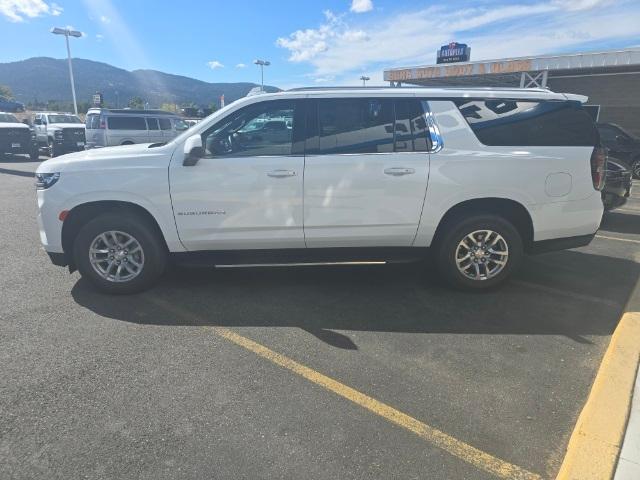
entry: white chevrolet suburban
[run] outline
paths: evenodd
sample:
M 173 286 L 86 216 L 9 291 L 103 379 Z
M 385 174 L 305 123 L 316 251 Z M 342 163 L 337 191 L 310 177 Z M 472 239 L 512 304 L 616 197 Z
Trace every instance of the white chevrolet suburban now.
M 299 90 L 250 96 L 230 104 L 168 142 L 102 148 L 69 154 L 43 162 L 35 173 L 41 241 L 54 264 L 76 269 L 104 292 L 129 293 L 148 288 L 162 273 L 168 261 L 205 265 L 377 260 L 392 261 L 419 260 L 431 254 L 444 277 L 456 287 L 481 290 L 499 285 L 514 271 L 524 254 L 588 245 L 598 228 L 603 210 L 600 197 L 606 160 L 595 125 L 581 105 L 587 98 L 537 89 L 336 88 Z

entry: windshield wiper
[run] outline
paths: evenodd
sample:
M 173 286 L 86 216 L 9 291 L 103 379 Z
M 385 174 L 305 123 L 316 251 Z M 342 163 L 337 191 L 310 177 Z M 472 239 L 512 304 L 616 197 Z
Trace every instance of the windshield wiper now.
M 148 148 L 154 148 L 166 145 L 168 143 L 166 142 L 157 142 L 159 143 L 154 143 L 150 144 Z

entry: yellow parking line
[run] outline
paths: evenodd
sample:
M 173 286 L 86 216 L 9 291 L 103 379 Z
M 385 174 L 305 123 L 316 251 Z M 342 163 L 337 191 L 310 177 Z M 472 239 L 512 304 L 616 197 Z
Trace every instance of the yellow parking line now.
M 634 289 L 626 309 L 615 330 L 596 376 L 586 403 L 579 417 L 569 442 L 564 460 L 556 480 L 573 480 L 608 479 L 612 478 L 624 437 L 640 355 L 640 279 Z
M 640 240 L 622 238 L 618 237 L 614 237 L 602 235 L 597 234 L 599 235 L 595 235 L 596 238 L 621 241 L 623 242 L 640 243 Z
M 394 424 L 412 432 L 431 444 L 476 467 L 503 479 L 513 479 L 540 480 L 541 476 L 495 457 L 449 435 L 414 418 L 392 407 L 354 389 L 297 362 L 258 343 L 223 327 L 205 327 L 206 329 L 235 344 L 320 386 L 362 407 Z M 152 301 L 159 306 L 178 315 L 196 319 L 197 316 L 156 297 L 152 297 Z

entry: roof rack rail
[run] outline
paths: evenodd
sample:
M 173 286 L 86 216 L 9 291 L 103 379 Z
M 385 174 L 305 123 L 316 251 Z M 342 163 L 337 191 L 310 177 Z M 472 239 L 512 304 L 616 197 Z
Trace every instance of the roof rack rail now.
M 549 92 L 551 91 L 547 88 L 499 87 L 478 87 L 470 86 L 466 87 L 462 86 L 458 87 L 442 86 L 423 86 L 406 84 L 400 87 L 396 86 L 368 86 L 364 87 L 360 86 L 332 86 L 310 87 L 298 87 L 287 90 L 288 91 L 305 91 L 358 90 L 381 90 L 414 89 L 418 90 L 422 89 L 429 90 L 474 90 L 497 91 L 522 91 L 540 91 Z

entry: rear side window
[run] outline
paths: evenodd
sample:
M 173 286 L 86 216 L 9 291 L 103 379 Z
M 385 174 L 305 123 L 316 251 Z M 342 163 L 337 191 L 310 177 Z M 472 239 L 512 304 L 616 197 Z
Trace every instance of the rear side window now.
M 144 117 L 124 116 L 113 116 L 108 118 L 108 128 L 112 130 L 147 130 L 146 122 Z
M 158 121 L 159 121 L 160 129 L 163 130 L 170 130 L 172 129 L 171 122 L 169 118 L 159 118 Z
M 319 144 L 321 154 L 370 153 L 380 153 L 393 152 L 394 122 L 393 99 L 382 98 L 378 99 L 370 98 L 347 98 L 345 99 L 322 99 L 318 102 Z
M 158 123 L 158 119 L 154 118 L 146 118 L 147 124 L 149 130 L 159 130 Z
M 527 101 L 504 99 L 492 99 L 472 100 L 460 99 L 455 101 L 460 111 L 481 143 L 490 146 L 596 146 L 599 138 L 594 122 L 590 115 L 582 109 L 579 102 L 563 101 Z
M 395 105 L 395 113 L 396 117 L 395 130 L 395 152 L 421 152 L 430 150 L 430 139 L 425 114 L 427 109 L 425 102 L 418 99 L 405 98 L 396 100 Z

